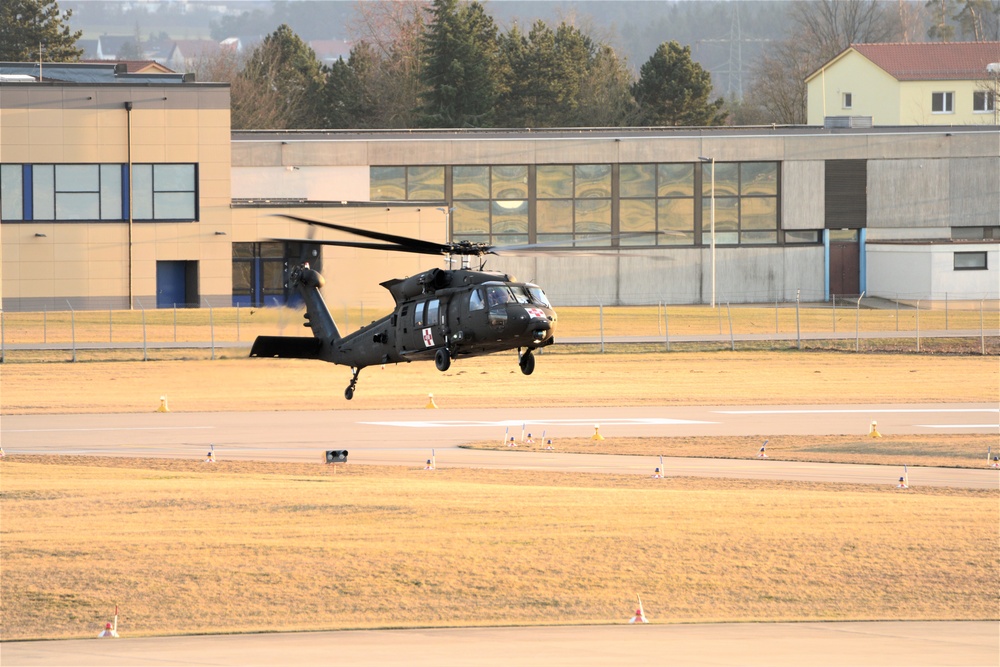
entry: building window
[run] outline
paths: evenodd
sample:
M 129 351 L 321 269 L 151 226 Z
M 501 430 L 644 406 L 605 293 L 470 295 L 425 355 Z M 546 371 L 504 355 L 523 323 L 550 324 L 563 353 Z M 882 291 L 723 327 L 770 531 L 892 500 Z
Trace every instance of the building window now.
M 973 94 L 973 111 L 979 113 L 993 112 L 995 108 L 995 94 L 991 91 L 975 91 Z
M 132 211 L 134 220 L 155 220 L 192 221 L 197 219 L 196 174 L 195 164 L 134 164 L 132 168 Z
M 742 163 L 714 163 L 715 175 L 715 243 L 726 245 L 772 245 L 778 243 L 778 164 L 774 162 L 746 162 Z M 711 243 L 712 163 L 702 163 L 701 176 L 702 181 L 701 244 L 706 245 Z
M 954 92 L 934 92 L 932 95 L 932 113 L 954 113 Z
M 10 221 L 22 220 L 24 215 L 23 206 L 24 193 L 23 178 L 23 166 L 19 164 L 5 164 L 0 166 L 0 220 Z
M 528 167 L 524 165 L 505 165 L 501 166 L 452 166 L 452 196 L 454 209 L 451 216 L 452 239 L 489 243 L 495 245 L 514 245 L 528 243 Z
M 619 245 L 693 245 L 695 231 L 694 218 L 694 165 L 690 163 L 674 164 L 621 164 L 619 172 L 619 228 L 620 232 Z
M 127 209 L 123 209 L 123 201 L 127 201 L 127 195 L 123 191 L 123 183 L 127 183 L 127 176 L 123 176 L 125 166 L 118 164 L 36 164 L 30 166 L 31 212 L 30 219 L 52 221 L 86 221 L 109 220 L 120 221 L 127 218 Z
M 580 164 L 576 165 L 540 165 L 536 167 L 537 199 L 536 231 L 538 243 L 564 241 L 575 247 L 612 245 L 612 168 L 610 164 Z
M 842 108 L 849 110 L 853 108 L 852 101 L 852 93 L 846 92 L 842 94 Z
M 412 166 L 410 167 L 370 167 L 370 201 L 443 201 L 445 197 L 444 166 Z
M 975 252 L 954 252 L 954 270 L 987 270 L 987 251 L 977 251 Z

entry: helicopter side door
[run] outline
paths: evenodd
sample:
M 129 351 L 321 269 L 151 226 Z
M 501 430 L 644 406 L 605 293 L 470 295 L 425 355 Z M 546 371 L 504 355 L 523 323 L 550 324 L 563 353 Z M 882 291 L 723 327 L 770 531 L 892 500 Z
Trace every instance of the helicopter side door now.
M 400 307 L 397 325 L 397 336 L 402 354 L 411 354 L 425 350 L 438 348 L 445 344 L 445 335 L 441 324 L 443 311 L 441 299 L 435 297 L 416 302 L 406 303 Z

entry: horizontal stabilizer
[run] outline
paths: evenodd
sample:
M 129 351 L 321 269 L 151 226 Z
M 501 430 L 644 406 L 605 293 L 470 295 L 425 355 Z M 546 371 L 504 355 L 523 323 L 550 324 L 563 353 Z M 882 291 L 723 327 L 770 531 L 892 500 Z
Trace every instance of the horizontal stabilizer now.
M 307 337 L 262 336 L 257 336 L 250 353 L 250 357 L 270 357 L 304 359 L 320 359 L 323 341 L 317 338 Z

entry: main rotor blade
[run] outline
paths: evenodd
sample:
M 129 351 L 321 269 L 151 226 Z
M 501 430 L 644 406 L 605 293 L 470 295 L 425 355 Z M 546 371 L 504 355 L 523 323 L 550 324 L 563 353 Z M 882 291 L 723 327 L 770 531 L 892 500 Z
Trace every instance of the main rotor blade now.
M 369 230 L 362 229 L 315 220 L 290 214 L 275 214 L 276 216 L 283 217 L 308 224 L 335 230 L 381 241 L 397 244 L 402 247 L 396 249 L 406 252 L 412 252 L 426 254 L 448 254 L 450 246 L 444 244 Z M 403 247 L 411 249 L 403 251 Z
M 270 238 L 271 241 L 284 242 L 294 242 L 306 244 L 312 244 L 378 250 L 382 250 L 418 254 L 429 254 L 438 255 L 443 253 L 437 252 L 429 252 L 422 249 L 385 243 L 386 244 L 363 242 L 326 240 L 318 239 L 274 238 Z

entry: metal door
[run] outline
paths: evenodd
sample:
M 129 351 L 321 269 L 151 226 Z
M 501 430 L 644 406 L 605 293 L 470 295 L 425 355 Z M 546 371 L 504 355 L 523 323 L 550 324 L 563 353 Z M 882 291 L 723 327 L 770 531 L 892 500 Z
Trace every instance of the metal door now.
M 171 308 L 176 305 L 182 307 L 187 305 L 187 261 L 157 261 L 156 266 L 156 308 Z

